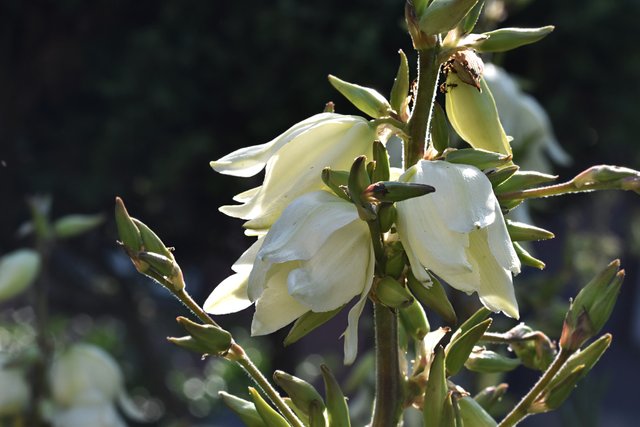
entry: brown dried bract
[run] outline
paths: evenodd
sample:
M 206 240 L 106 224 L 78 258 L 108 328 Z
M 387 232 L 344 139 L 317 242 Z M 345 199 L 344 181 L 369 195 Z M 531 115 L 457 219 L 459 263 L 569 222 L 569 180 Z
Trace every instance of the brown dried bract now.
M 455 53 L 444 63 L 443 70 L 446 74 L 453 72 L 457 74 L 461 81 L 472 86 L 481 91 L 480 80 L 483 74 L 484 66 L 482 59 L 472 50 L 463 50 Z

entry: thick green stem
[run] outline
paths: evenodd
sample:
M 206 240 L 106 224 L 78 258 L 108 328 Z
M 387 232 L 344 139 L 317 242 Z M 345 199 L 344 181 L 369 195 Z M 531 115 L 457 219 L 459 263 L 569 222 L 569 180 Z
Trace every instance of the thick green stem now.
M 511 427 L 516 425 L 529 415 L 529 409 L 541 392 L 545 389 L 552 379 L 555 376 L 571 355 L 571 352 L 561 348 L 555 359 L 542 376 L 534 386 L 513 409 L 499 424 L 498 427 Z
M 398 340 L 398 320 L 397 313 L 393 310 L 375 302 L 374 307 L 376 366 L 376 392 L 371 427 L 393 427 L 398 425 L 402 414 L 403 393 L 399 361 Z
M 404 151 L 405 170 L 415 164 L 424 157 L 426 141 L 431 121 L 433 104 L 436 93 L 440 66 L 438 59 L 438 46 L 431 48 L 422 50 L 418 50 L 418 69 L 417 92 L 411 117 L 408 124 L 409 140 L 405 145 Z
M 207 324 L 219 327 L 219 325 L 199 306 L 185 289 L 181 290 L 173 294 L 198 317 L 202 321 Z

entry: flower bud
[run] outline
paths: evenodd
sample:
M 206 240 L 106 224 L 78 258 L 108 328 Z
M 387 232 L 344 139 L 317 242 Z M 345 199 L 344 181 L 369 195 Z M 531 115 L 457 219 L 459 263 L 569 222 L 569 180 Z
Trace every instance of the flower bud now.
M 428 381 L 426 386 L 425 397 L 423 408 L 423 417 L 424 427 L 439 427 L 446 424 L 441 423 L 443 406 L 446 399 L 448 390 L 446 377 L 445 364 L 445 356 L 443 346 L 438 346 L 435 351 L 435 355 L 431 364 L 429 374 Z
M 542 371 L 546 370 L 556 356 L 556 350 L 554 345 L 548 337 L 540 331 L 535 331 L 531 328 L 523 323 L 522 323 L 503 334 L 510 341 L 509 345 L 524 366 L 530 369 Z
M 430 327 L 428 319 L 424 310 L 420 304 L 414 299 L 411 304 L 406 307 L 399 308 L 400 319 L 405 330 L 414 340 L 421 341 L 430 331 Z
M 391 230 L 397 218 L 397 211 L 395 205 L 392 203 L 381 203 L 378 209 L 377 216 L 379 220 L 380 224 L 380 233 L 386 233 Z M 400 271 L 398 275 L 402 272 Z M 388 273 L 390 275 L 394 274 Z
M 575 177 L 571 181 L 576 188 L 583 191 L 591 189 L 615 189 L 632 190 L 640 195 L 640 172 L 629 168 L 609 165 L 596 165 L 582 172 Z
M 103 223 L 104 219 L 103 215 L 84 215 L 77 214 L 73 215 L 68 215 L 58 219 L 54 222 L 53 227 L 54 234 L 58 238 L 67 238 L 76 236 L 84 233 Z
M 387 276 L 378 281 L 375 285 L 374 290 L 376 298 L 384 305 L 391 308 L 397 308 L 408 307 L 415 300 L 408 290 L 397 281 L 391 277 Z
M 500 401 L 506 392 L 508 388 L 508 384 L 502 383 L 495 386 L 490 386 L 485 388 L 478 393 L 474 396 L 474 400 L 482 407 L 487 411 L 491 411 L 494 406 Z
M 324 414 L 324 405 L 319 401 L 315 400 L 310 403 L 309 408 L 309 427 L 326 427 L 327 423 Z
M 408 96 L 410 83 L 409 78 L 409 69 L 407 57 L 401 49 L 398 52 L 400 56 L 400 63 L 390 95 L 390 102 L 391 106 L 397 113 L 402 114 L 403 107 Z
M 149 268 L 138 268 L 139 272 L 146 275 L 166 287 L 173 292 L 179 292 L 183 290 L 185 286 L 184 280 L 181 269 L 175 261 L 157 253 L 147 252 L 141 252 L 137 254 L 137 258 L 145 263 L 141 265 Z M 134 262 L 137 267 L 140 264 Z
M 546 184 L 556 180 L 559 176 L 555 175 L 551 175 L 533 171 L 519 171 L 509 178 L 509 179 L 495 187 L 495 191 L 496 195 L 532 188 L 541 184 Z
M 370 221 L 376 218 L 376 215 L 371 205 L 370 197 L 366 190 L 370 185 L 371 183 L 369 174 L 367 170 L 367 161 L 366 156 L 360 156 L 355 159 L 349 172 L 348 185 L 347 185 L 350 197 L 357 209 L 359 217 L 364 221 Z
M 511 165 L 503 167 L 497 169 L 493 169 L 485 172 L 493 188 L 494 188 L 506 181 L 510 178 L 519 170 L 519 166 L 515 165 Z
M 624 276 L 624 270 L 620 270 L 620 260 L 614 260 L 582 289 L 571 304 L 564 321 L 560 344 L 562 348 L 575 351 L 586 341 L 598 333 L 609 318 L 617 299 Z
M 447 32 L 453 29 L 469 12 L 476 4 L 479 0 L 433 0 L 426 8 L 426 10 L 418 16 L 420 30 L 428 35 L 434 35 Z
M 337 426 L 350 427 L 349 410 L 345 397 L 341 389 L 339 384 L 329 369 L 325 364 L 320 366 L 325 386 L 326 406 L 329 424 L 331 426 Z
M 345 200 L 350 201 L 348 194 L 344 191 L 347 187 L 349 173 L 345 171 L 336 171 L 332 170 L 328 167 L 324 168 L 321 174 L 322 181 L 339 197 Z
M 125 250 L 129 255 L 130 257 L 142 250 L 143 243 L 140 231 L 128 213 L 124 204 L 120 197 L 116 197 L 115 212 L 115 217 L 119 238 Z
M 436 312 L 448 325 L 455 325 L 457 322 L 457 316 L 448 298 L 445 290 L 442 284 L 435 276 L 431 275 L 431 286 L 427 287 L 415 278 L 412 273 L 407 276 L 407 284 L 412 293 L 422 304 Z
M 380 93 L 373 89 L 344 81 L 330 74 L 328 78 L 331 85 L 353 104 L 357 108 L 373 118 L 377 118 L 389 115 L 392 109 L 390 104 Z
M 377 182 L 368 186 L 364 191 L 364 198 L 378 202 L 387 202 L 389 203 L 402 201 L 428 194 L 437 191 L 434 187 L 430 185 L 417 183 L 407 183 L 395 181 L 388 181 L 384 182 Z
M 465 367 L 471 371 L 485 373 L 491 373 L 508 372 L 516 368 L 520 365 L 520 360 L 518 359 L 507 357 L 493 351 L 477 347 L 473 350 L 464 364 Z
M 254 403 L 245 400 L 220 390 L 218 394 L 224 404 L 238 416 L 247 427 L 267 427 L 267 426 L 258 412 Z
M 251 396 L 255 405 L 257 411 L 267 427 L 290 427 L 290 424 L 276 411 L 266 402 L 255 388 L 249 387 L 248 389 Z
M 532 225 L 514 221 L 506 220 L 507 229 L 512 241 L 535 241 L 551 239 L 556 236 L 551 232 Z
M 471 165 L 481 170 L 503 166 L 511 162 L 511 157 L 497 152 L 489 151 L 483 149 L 469 148 L 464 149 L 453 149 L 445 152 L 444 156 L 446 161 L 450 163 Z
M 377 140 L 373 144 L 373 159 L 375 163 L 375 167 L 373 172 L 371 175 L 371 180 L 375 182 L 380 181 L 388 181 L 390 178 L 390 165 L 388 153 L 384 144 L 381 141 Z
M 518 47 L 537 42 L 552 32 L 555 27 L 551 25 L 538 28 L 502 28 L 482 34 L 488 38 L 481 39 L 470 47 L 480 52 L 502 52 L 514 49 Z
M 296 342 L 337 315 L 344 307 L 344 305 L 333 310 L 324 312 L 318 312 L 308 311 L 297 319 L 284 340 L 283 344 L 285 347 Z
M 438 102 L 434 102 L 433 106 L 431 127 L 430 132 L 430 140 L 434 148 L 440 153 L 444 152 L 448 148 L 450 143 L 449 128 L 444 111 Z
M 172 253 L 165 245 L 155 232 L 150 229 L 147 225 L 135 218 L 131 218 L 134 223 L 137 227 L 140 232 L 140 235 L 142 240 L 144 251 L 159 254 L 174 261 L 174 257 Z
M 34 282 L 40 272 L 41 260 L 39 255 L 36 251 L 28 249 L 20 249 L 0 257 L 0 302 L 4 301 L 22 292 Z
M 273 380 L 287 393 L 287 395 L 291 398 L 293 403 L 306 415 L 310 415 L 311 409 L 310 405 L 314 402 L 319 403 L 324 412 L 324 402 L 321 396 L 311 384 L 299 378 L 282 371 L 278 370 L 273 373 Z
M 461 334 L 455 337 L 446 347 L 446 365 L 448 375 L 455 375 L 462 368 L 469 357 L 474 347 L 491 325 L 492 319 L 489 318 L 483 321 Z
M 542 261 L 534 257 L 527 251 L 517 242 L 513 242 L 513 246 L 518 257 L 522 264 L 542 270 L 546 267 L 546 264 Z
M 193 336 L 184 336 L 182 337 L 167 337 L 168 341 L 177 346 L 192 352 L 202 355 L 208 354 L 211 350 L 208 346 L 192 337 Z
M 226 353 L 230 348 L 233 341 L 230 333 L 217 326 L 200 324 L 194 322 L 180 315 L 176 320 L 194 339 L 200 343 L 207 349 L 206 353 L 211 354 L 220 355 Z
M 477 85 L 465 82 L 464 75 L 454 71 L 449 71 L 447 77 L 447 91 L 445 107 L 451 124 L 460 137 L 473 147 L 507 155 L 512 155 L 509 140 L 500 122 L 496 105 L 490 90 L 482 77 L 477 76 Z
M 497 423 L 474 399 L 468 396 L 466 396 L 457 400 L 459 407 L 462 420 L 462 425 L 465 427 L 496 427 Z
M 385 248 L 386 261 L 384 270 L 386 275 L 396 279 L 400 277 L 404 270 L 406 263 L 405 253 L 404 252 L 401 245 L 386 245 Z M 378 217 L 381 217 L 380 213 Z

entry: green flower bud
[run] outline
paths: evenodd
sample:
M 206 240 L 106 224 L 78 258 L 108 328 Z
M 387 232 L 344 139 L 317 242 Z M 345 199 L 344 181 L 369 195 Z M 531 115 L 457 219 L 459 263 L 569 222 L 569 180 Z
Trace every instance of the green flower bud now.
M 475 395 L 474 399 L 481 407 L 487 411 L 491 411 L 494 407 L 502 398 L 506 392 L 508 388 L 508 384 L 502 383 L 495 386 L 490 386 L 485 388 Z
M 404 270 L 406 263 L 405 255 L 400 244 L 400 250 L 395 250 L 394 246 L 386 246 L 385 249 L 386 258 L 385 271 L 386 275 L 395 278 L 399 278 Z M 380 213 L 378 217 L 381 217 Z
M 350 427 L 349 411 L 346 399 L 341 389 L 339 384 L 329 369 L 326 365 L 321 365 L 321 371 L 325 386 L 326 406 L 329 424 L 331 426 Z
M 391 277 L 387 276 L 378 281 L 375 285 L 374 290 L 376 298 L 384 305 L 391 308 L 396 308 L 407 307 L 411 305 L 414 299 L 410 292 L 396 280 Z
M 327 423 L 324 414 L 324 405 L 319 401 L 315 400 L 310 403 L 309 408 L 309 427 L 326 427 Z
M 504 334 L 504 337 L 509 341 L 509 345 L 524 366 L 530 369 L 545 371 L 556 356 L 556 351 L 555 346 L 545 334 L 539 331 L 535 331 L 527 325 L 521 323 Z
M 518 359 L 507 357 L 493 351 L 480 348 L 475 348 L 471 353 L 464 365 L 470 371 L 485 373 L 491 373 L 508 372 L 516 368 L 520 365 L 520 360 Z
M 513 242 L 513 246 L 517 255 L 520 260 L 522 264 L 542 270 L 546 267 L 546 264 L 542 261 L 534 257 L 527 251 L 517 242 Z
M 283 343 L 285 347 L 296 342 L 320 326 L 327 322 L 340 312 L 344 306 L 342 306 L 333 310 L 325 312 L 318 312 L 308 311 L 297 319 L 285 338 Z
M 493 319 L 486 319 L 463 333 L 455 337 L 446 347 L 446 361 L 447 373 L 450 375 L 455 375 L 462 368 L 469 357 L 474 347 L 491 325 Z
M 445 366 L 445 356 L 443 346 L 438 346 L 435 351 L 435 355 L 430 367 L 428 381 L 426 387 L 423 408 L 423 427 L 440 427 L 442 425 L 443 406 L 447 397 L 448 388 L 447 385 Z
M 509 179 L 494 188 L 496 195 L 532 188 L 541 184 L 546 184 L 554 181 L 559 177 L 556 175 L 551 175 L 533 171 L 519 171 L 509 178 Z
M 198 342 L 207 349 L 206 353 L 210 354 L 221 355 L 225 354 L 229 349 L 233 341 L 230 333 L 216 326 L 199 324 L 192 321 L 184 317 L 181 316 L 176 319 L 179 324 L 184 327 L 187 332 Z
M 432 281 L 430 287 L 426 287 L 410 273 L 407 278 L 407 284 L 413 295 L 425 306 L 433 310 L 444 319 L 445 323 L 454 326 L 457 322 L 457 316 L 447 296 L 445 289 L 439 280 L 435 276 L 430 275 Z
M 433 106 L 431 127 L 430 132 L 430 139 L 433 146 L 440 154 L 448 148 L 450 143 L 449 128 L 445 113 L 444 111 L 438 102 L 434 102 Z
M 145 252 L 150 252 L 162 255 L 174 261 L 174 257 L 172 253 L 165 245 L 155 232 L 154 232 L 145 224 L 135 218 L 131 218 L 133 222 L 136 226 L 140 232 L 140 235 L 142 239 L 143 247 Z
M 460 137 L 473 147 L 512 156 L 512 152 L 509 140 L 500 122 L 495 102 L 490 90 L 482 76 L 477 76 L 477 86 L 466 81 L 459 72 L 449 71 L 447 77 L 446 85 L 447 91 L 445 107 L 451 124 Z
M 58 219 L 54 222 L 53 227 L 54 234 L 58 238 L 67 238 L 76 236 L 84 233 L 96 227 L 104 222 L 104 216 L 100 214 L 98 215 L 86 215 L 77 214 L 73 215 L 68 215 Z
M 266 402 L 255 388 L 249 387 L 248 389 L 254 403 L 257 411 L 267 427 L 290 427 L 290 424 L 276 411 Z
M 506 220 L 507 229 L 512 241 L 535 241 L 551 239 L 556 236 L 551 232 L 532 225 L 514 221 Z
M 168 341 L 177 346 L 192 352 L 202 355 L 209 354 L 210 350 L 211 351 L 209 347 L 203 343 L 197 340 L 191 336 L 185 336 L 181 337 L 167 337 Z
M 416 183 L 409 183 L 394 181 L 387 181 L 385 182 L 377 182 L 368 186 L 364 192 L 364 197 L 371 201 L 380 202 L 387 202 L 389 203 L 402 201 L 422 196 L 433 192 L 437 190 L 431 185 Z
M 564 321 L 560 344 L 562 348 L 574 351 L 581 347 L 585 342 L 600 331 L 609 318 L 617 299 L 624 276 L 624 270 L 620 270 L 620 260 L 614 260 L 582 289 L 571 304 Z
M 469 11 L 462 21 L 458 24 L 457 29 L 457 35 L 462 36 L 468 34 L 473 30 L 478 20 L 484 5 L 484 0 L 482 0 L 477 2 L 475 6 Z
M 312 385 L 305 381 L 289 374 L 283 371 L 276 370 L 273 375 L 274 380 L 287 394 L 293 402 L 304 414 L 309 415 L 311 410 L 310 405 L 314 402 L 320 404 L 321 411 L 324 411 L 324 403 L 322 398 Z
M 415 340 L 420 341 L 430 332 L 430 327 L 428 319 L 424 310 L 420 304 L 414 299 L 409 306 L 400 308 L 399 313 L 401 322 L 406 332 Z
M 124 248 L 131 258 L 133 256 L 143 249 L 143 243 L 140 231 L 129 215 L 121 198 L 116 196 L 115 213 L 115 218 L 117 226 L 119 238 Z
M 615 189 L 632 190 L 640 195 L 640 172 L 629 168 L 609 165 L 596 165 L 582 172 L 572 179 L 572 183 L 578 190 L 601 189 Z
M 391 112 L 392 108 L 388 101 L 380 93 L 373 89 L 344 81 L 330 74 L 328 78 L 331 85 L 353 104 L 357 108 L 373 118 L 388 116 Z
M 350 201 L 350 199 L 348 195 L 345 191 L 348 181 L 349 173 L 345 171 L 334 171 L 327 167 L 322 170 L 321 177 L 324 183 L 339 197 L 345 200 Z
M 551 25 L 538 28 L 502 28 L 481 34 L 489 37 L 481 40 L 470 46 L 480 52 L 502 52 L 514 49 L 518 47 L 537 42 L 552 32 L 555 27 Z
M 30 286 L 35 280 L 40 272 L 41 264 L 41 260 L 40 256 L 36 251 L 28 249 L 20 249 L 0 257 L 0 302 L 4 301 L 22 292 Z
M 380 224 L 380 229 L 381 233 L 386 233 L 391 229 L 395 222 L 397 218 L 397 211 L 395 205 L 391 203 L 383 203 L 379 206 L 377 214 Z
M 221 399 L 225 404 L 230 409 L 238 416 L 247 427 L 267 427 L 267 426 L 258 412 L 254 403 L 245 400 L 220 390 L 218 394 Z
M 494 188 L 501 184 L 510 178 L 519 170 L 519 166 L 515 165 L 508 165 L 510 166 L 502 167 L 497 169 L 493 169 L 486 172 L 487 177 L 491 183 L 493 188 Z
M 391 106 L 397 113 L 402 114 L 403 106 L 405 107 L 410 85 L 409 76 L 409 69 L 407 57 L 401 49 L 398 52 L 400 56 L 400 63 L 390 95 L 390 102 Z
M 511 162 L 511 157 L 500 153 L 474 148 L 469 148 L 465 149 L 452 149 L 444 153 L 445 160 L 450 163 L 471 165 L 481 170 L 503 166 Z
M 366 156 L 359 156 L 354 160 L 349 174 L 348 185 L 349 194 L 351 199 L 356 206 L 360 218 L 364 221 L 369 221 L 375 219 L 376 216 L 372 209 L 368 194 L 365 192 L 371 183 L 369 175 L 367 171 L 367 161 Z
M 479 0 L 433 0 L 422 14 L 418 15 L 419 21 L 419 29 L 427 35 L 434 35 L 447 32 L 453 29 L 469 12 L 476 4 Z
M 497 423 L 474 399 L 468 396 L 466 396 L 457 400 L 459 407 L 462 420 L 462 425 L 465 427 L 496 427 Z
M 372 181 L 376 182 L 379 181 L 388 181 L 390 178 L 390 168 L 389 157 L 386 148 L 382 142 L 376 139 L 373 144 L 373 159 L 375 163 L 375 168 L 371 177 Z
M 183 290 L 185 286 L 184 280 L 181 269 L 175 261 L 157 253 L 147 252 L 138 252 L 137 257 L 138 261 L 143 261 L 144 265 L 138 262 L 133 262 L 140 273 L 144 274 L 158 282 L 173 292 L 179 292 Z

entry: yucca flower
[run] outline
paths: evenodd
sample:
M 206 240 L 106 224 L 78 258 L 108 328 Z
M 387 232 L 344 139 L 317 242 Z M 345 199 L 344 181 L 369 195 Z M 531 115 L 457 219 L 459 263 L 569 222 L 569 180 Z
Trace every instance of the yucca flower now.
M 253 335 L 269 334 L 289 324 L 308 311 L 325 312 L 341 307 L 358 295 L 360 300 L 351 308 L 348 317 L 348 326 L 344 334 L 345 363 L 352 363 L 355 359 L 357 348 L 357 332 L 358 322 L 372 284 L 375 261 L 367 225 L 359 217 L 354 205 L 328 192 L 317 191 L 302 195 L 289 205 L 264 237 L 258 240 L 234 265 L 235 274 L 221 283 L 213 292 L 203 307 L 212 314 L 222 314 L 230 311 L 230 307 L 239 310 L 254 302 L 256 307 L 251 329 Z M 254 258 L 253 266 L 247 275 L 248 260 Z
M 433 185 L 438 190 L 426 197 L 419 197 L 397 203 L 397 230 L 410 262 L 413 275 L 428 287 L 431 280 L 427 269 L 439 276 L 456 289 L 468 293 L 477 292 L 482 303 L 492 311 L 501 311 L 511 317 L 518 318 L 519 314 L 513 287 L 512 275 L 520 272 L 520 263 L 509 237 L 500 208 L 489 181 L 483 173 L 475 167 L 438 161 L 422 161 L 407 170 L 400 178 L 401 181 Z
M 274 223 L 286 206 L 299 196 L 306 193 L 326 188 L 321 179 L 321 172 L 326 166 L 336 170 L 348 170 L 356 157 L 363 155 L 371 157 L 372 145 L 376 135 L 376 129 L 365 118 L 329 113 L 322 113 L 313 116 L 295 125 L 273 140 L 265 144 L 242 148 L 227 155 L 216 161 L 211 162 L 211 166 L 220 173 L 244 177 L 253 176 L 266 167 L 264 182 L 261 186 L 237 195 L 234 200 L 243 204 L 220 207 L 221 211 L 229 216 L 248 220 L 244 227 L 253 230 L 266 230 Z M 249 232 L 255 234 L 261 231 Z

